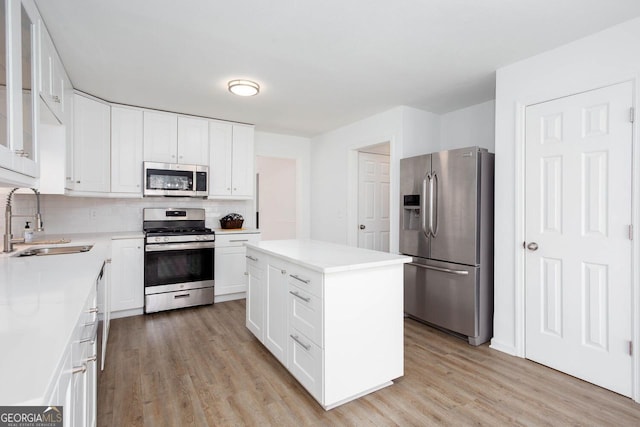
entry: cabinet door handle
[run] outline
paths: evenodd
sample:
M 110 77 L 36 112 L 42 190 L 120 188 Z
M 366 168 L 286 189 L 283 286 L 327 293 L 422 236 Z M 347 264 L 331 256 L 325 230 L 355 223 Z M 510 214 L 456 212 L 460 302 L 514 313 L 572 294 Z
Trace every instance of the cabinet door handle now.
M 302 296 L 298 293 L 294 291 L 289 291 L 289 293 L 302 300 L 306 302 L 310 302 L 311 298 L 304 297 Z
M 252 261 L 257 262 L 258 260 L 259 259 L 249 255 L 246 255 L 246 258 L 250 259 Z
M 297 280 L 306 284 L 309 284 L 310 282 L 311 281 L 307 279 L 303 279 L 296 275 L 291 275 L 289 276 Z
M 308 351 L 311 349 L 311 345 L 310 344 L 306 344 L 300 340 L 298 336 L 296 335 L 291 334 L 290 337 L 296 342 L 300 345 L 306 350 Z
M 73 367 L 71 373 L 74 374 L 81 373 L 85 373 L 87 369 L 87 366 L 84 362 L 81 366 Z
M 230 240 L 230 242 L 247 242 L 250 240 L 248 239 L 239 239 L 235 240 Z

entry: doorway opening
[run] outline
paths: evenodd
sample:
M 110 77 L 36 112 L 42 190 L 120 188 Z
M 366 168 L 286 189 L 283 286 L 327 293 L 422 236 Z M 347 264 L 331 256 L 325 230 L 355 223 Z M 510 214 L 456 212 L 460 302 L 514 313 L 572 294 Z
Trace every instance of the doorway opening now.
M 296 164 L 296 159 L 256 156 L 257 191 L 256 208 L 256 223 L 261 232 L 261 240 L 295 239 L 297 235 Z

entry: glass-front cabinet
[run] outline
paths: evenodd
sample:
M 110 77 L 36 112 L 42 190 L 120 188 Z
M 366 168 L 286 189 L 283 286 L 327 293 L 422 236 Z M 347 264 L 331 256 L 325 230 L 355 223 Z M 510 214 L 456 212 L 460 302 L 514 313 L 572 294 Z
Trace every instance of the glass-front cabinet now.
M 35 32 L 38 13 L 33 1 L 0 0 L 0 150 L 0 177 L 11 183 L 31 183 L 38 175 L 37 125 L 36 91 L 32 90 L 35 86 L 37 68 L 36 59 L 37 46 Z M 25 176 L 24 181 L 17 177 L 21 175 Z

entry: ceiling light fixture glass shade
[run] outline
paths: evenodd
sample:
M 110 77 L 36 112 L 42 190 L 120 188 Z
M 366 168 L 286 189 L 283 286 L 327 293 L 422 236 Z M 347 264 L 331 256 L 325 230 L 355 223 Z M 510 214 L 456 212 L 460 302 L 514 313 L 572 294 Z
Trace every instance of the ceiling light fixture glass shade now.
M 236 95 L 243 96 L 253 96 L 258 94 L 260 89 L 259 85 L 253 81 L 245 80 L 233 80 L 228 82 L 228 88 L 230 92 Z

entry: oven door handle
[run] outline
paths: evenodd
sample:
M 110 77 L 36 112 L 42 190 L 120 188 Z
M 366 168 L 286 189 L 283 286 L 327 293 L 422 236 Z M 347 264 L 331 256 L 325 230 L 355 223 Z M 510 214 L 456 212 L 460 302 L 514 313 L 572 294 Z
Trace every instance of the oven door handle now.
M 149 244 L 145 245 L 145 252 L 173 251 L 174 250 L 202 249 L 215 248 L 215 242 L 190 242 L 188 243 L 179 243 L 157 244 Z

